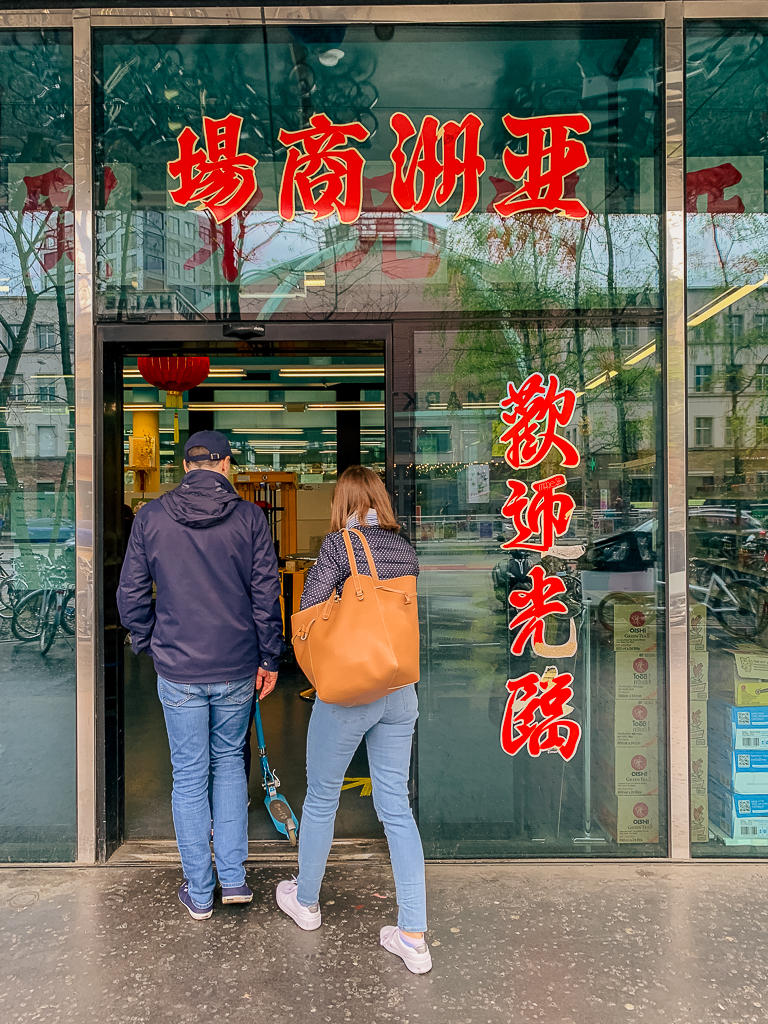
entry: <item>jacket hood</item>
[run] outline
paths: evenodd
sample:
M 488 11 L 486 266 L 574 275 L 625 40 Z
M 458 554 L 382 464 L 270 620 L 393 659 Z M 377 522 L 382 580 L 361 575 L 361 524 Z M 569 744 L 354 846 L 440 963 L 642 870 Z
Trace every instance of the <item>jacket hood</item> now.
M 227 478 L 216 472 L 196 470 L 187 474 L 179 486 L 163 495 L 158 499 L 169 516 L 181 524 L 191 528 L 202 529 L 214 525 L 229 516 L 241 499 Z

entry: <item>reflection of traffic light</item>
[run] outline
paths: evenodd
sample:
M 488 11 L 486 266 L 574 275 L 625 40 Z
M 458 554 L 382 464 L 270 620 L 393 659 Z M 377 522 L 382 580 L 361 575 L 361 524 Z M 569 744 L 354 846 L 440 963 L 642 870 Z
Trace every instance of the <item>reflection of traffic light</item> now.
M 590 472 L 594 472 L 596 468 L 596 460 L 593 456 L 588 459 L 588 467 Z

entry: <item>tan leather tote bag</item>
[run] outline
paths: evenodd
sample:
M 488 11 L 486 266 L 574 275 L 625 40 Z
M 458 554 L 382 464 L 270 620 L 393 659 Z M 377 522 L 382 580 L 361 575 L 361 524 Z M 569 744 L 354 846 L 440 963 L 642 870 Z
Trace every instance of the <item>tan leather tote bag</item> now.
M 363 545 L 371 575 L 359 575 L 349 532 L 346 528 L 343 533 L 352 575 L 345 582 L 341 593 L 334 592 L 327 602 L 310 607 L 292 616 L 292 642 L 297 661 L 323 702 L 348 706 L 368 704 L 419 679 L 419 632 L 415 575 L 409 575 L 380 582 L 368 542 L 359 530 L 354 530 Z

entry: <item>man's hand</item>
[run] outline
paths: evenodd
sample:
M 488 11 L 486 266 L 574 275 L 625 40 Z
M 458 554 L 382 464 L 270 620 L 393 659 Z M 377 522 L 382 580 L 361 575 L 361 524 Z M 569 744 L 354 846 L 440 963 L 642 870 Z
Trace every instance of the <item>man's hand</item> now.
M 262 699 L 271 693 L 277 683 L 278 671 L 268 671 L 260 667 L 257 671 L 255 683 L 256 690 L 260 692 L 259 699 Z

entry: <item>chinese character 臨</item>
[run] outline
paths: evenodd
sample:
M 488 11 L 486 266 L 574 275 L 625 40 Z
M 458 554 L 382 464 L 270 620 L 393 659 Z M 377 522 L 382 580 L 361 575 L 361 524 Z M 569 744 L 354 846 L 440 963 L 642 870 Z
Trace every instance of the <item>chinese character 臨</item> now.
M 279 192 L 278 206 L 281 217 L 290 221 L 295 218 L 297 192 L 303 210 L 314 213 L 313 220 L 321 220 L 337 213 L 341 223 L 352 224 L 360 217 L 362 206 L 364 157 L 354 146 L 348 145 L 349 140 L 365 141 L 371 133 L 359 122 L 335 124 L 323 112 L 310 117 L 310 127 L 295 131 L 279 130 L 278 140 L 289 148 Z
M 541 677 L 532 672 L 515 680 L 509 680 L 506 685 L 510 695 L 507 701 L 501 727 L 501 746 L 506 753 L 513 756 L 526 746 L 531 757 L 537 757 L 543 752 L 552 750 L 560 753 L 564 760 L 569 761 L 576 753 L 581 735 L 581 725 L 566 717 L 574 711 L 568 702 L 573 699 L 573 676 L 568 673 L 557 674 L 555 668 L 549 667 Z
M 561 473 L 532 483 L 533 497 L 528 500 L 526 483 L 512 479 L 506 481 L 511 493 L 501 510 L 502 516 L 511 519 L 517 531 L 516 536 L 501 546 L 505 549 L 516 548 L 545 552 L 551 548 L 556 536 L 560 536 L 567 532 L 571 516 L 575 508 L 575 501 L 570 495 L 558 493 L 558 489 L 566 484 L 566 478 Z M 541 541 L 537 543 L 526 543 L 533 534 L 541 534 Z
M 579 465 L 580 455 L 574 445 L 556 432 L 558 425 L 565 426 L 570 422 L 575 406 L 576 396 L 574 390 L 566 388 L 561 391 L 558 377 L 550 374 L 546 386 L 542 373 L 532 373 L 518 388 L 509 381 L 507 396 L 499 402 L 502 408 L 501 418 L 508 428 L 499 436 L 499 443 L 508 445 L 505 458 L 509 465 L 516 469 L 533 467 L 541 463 L 553 447 L 557 447 L 563 456 L 562 465 L 571 468 Z
M 584 142 L 573 137 L 570 133 L 583 134 L 591 129 L 590 119 L 583 114 L 574 113 L 520 118 L 510 114 L 504 115 L 503 124 L 514 137 L 527 140 L 525 153 L 516 153 L 506 147 L 503 154 L 504 167 L 514 182 L 522 182 L 512 193 L 497 198 L 493 205 L 495 211 L 504 218 L 524 211 L 542 211 L 559 214 L 575 219 L 584 219 L 588 214 L 588 209 L 578 198 L 566 196 L 566 178 L 590 162 Z
M 461 203 L 453 219 L 457 220 L 469 213 L 476 205 L 480 192 L 480 178 L 487 164 L 479 151 L 479 139 L 482 122 L 476 114 L 467 114 L 460 123 L 448 121 L 441 125 L 438 119 L 432 115 L 425 115 L 418 130 L 406 114 L 398 112 L 391 115 L 390 124 L 397 137 L 397 143 L 391 154 L 394 171 L 391 194 L 400 209 L 406 212 L 422 212 L 433 200 L 439 207 L 448 202 L 461 180 L 462 186 Z M 403 145 L 416 135 L 413 152 L 409 160 Z M 459 155 L 459 141 L 463 144 Z
M 253 155 L 239 152 L 239 142 L 244 118 L 231 114 L 220 120 L 203 117 L 203 130 L 206 148 L 198 147 L 200 137 L 187 125 L 177 137 L 179 157 L 167 164 L 170 177 L 181 179 L 179 187 L 168 192 L 178 206 L 185 206 L 191 202 L 198 202 L 197 210 L 208 210 L 218 224 L 222 223 L 244 209 L 258 188 L 254 169 L 258 161 Z
M 511 646 L 511 654 L 521 655 L 528 641 L 540 644 L 544 642 L 544 620 L 548 614 L 558 613 L 564 615 L 568 613 L 568 607 L 556 597 L 566 592 L 566 585 L 559 576 L 547 576 L 544 567 L 540 564 L 532 567 L 528 574 L 532 584 L 530 590 L 512 590 L 508 598 L 510 605 L 520 610 L 509 623 L 509 630 L 520 628 Z

